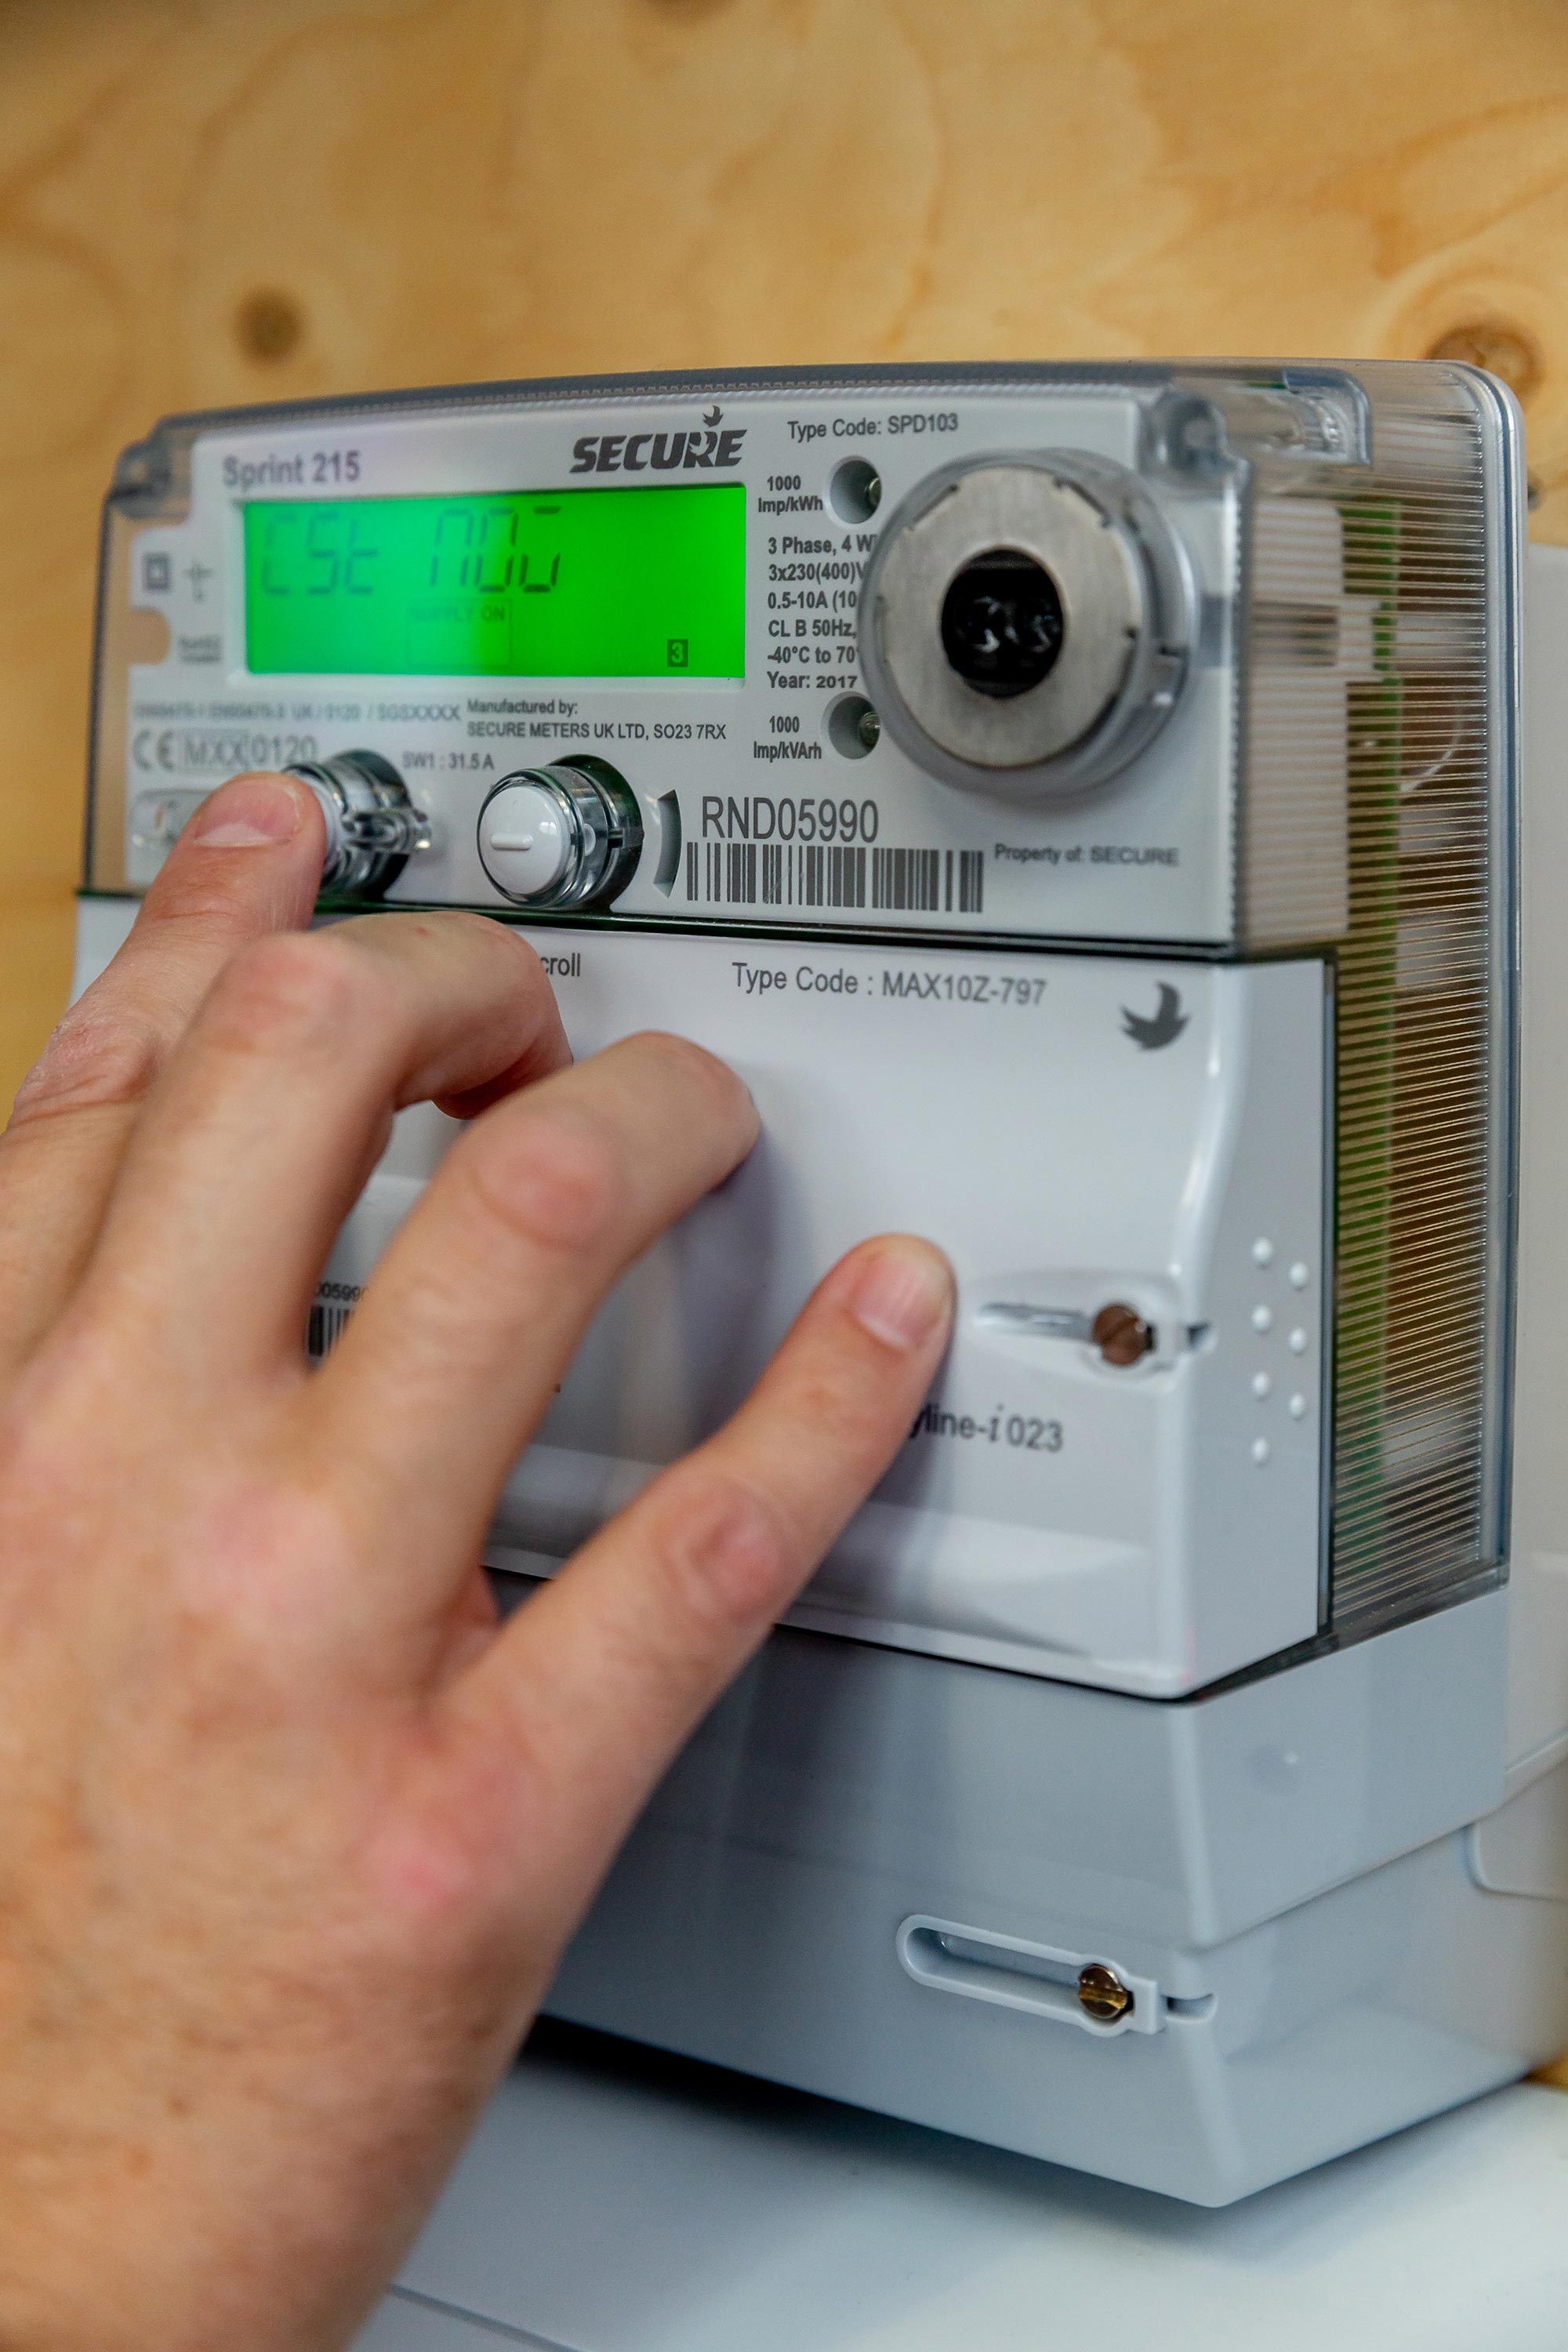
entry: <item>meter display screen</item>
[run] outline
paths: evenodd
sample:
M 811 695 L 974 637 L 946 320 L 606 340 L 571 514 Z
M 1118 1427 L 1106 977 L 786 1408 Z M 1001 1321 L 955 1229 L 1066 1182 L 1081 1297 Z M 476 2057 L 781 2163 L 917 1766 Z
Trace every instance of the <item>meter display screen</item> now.
M 258 500 L 244 504 L 247 666 L 253 674 L 421 675 L 564 678 L 741 677 L 744 671 L 745 488 L 741 483 L 311 500 Z

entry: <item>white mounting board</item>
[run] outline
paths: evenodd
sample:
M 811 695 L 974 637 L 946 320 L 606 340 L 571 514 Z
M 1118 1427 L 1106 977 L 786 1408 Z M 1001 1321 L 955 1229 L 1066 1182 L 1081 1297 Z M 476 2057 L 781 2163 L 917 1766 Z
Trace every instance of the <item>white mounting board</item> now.
M 566 2352 L 1563 2352 L 1568 2307 L 1568 2097 L 1536 2084 L 1503 2092 L 1222 2210 L 1208 2210 L 607 2042 L 561 2042 L 526 2059 L 498 2094 L 435 2218 L 354 2352 L 473 2352 L 516 2342 Z

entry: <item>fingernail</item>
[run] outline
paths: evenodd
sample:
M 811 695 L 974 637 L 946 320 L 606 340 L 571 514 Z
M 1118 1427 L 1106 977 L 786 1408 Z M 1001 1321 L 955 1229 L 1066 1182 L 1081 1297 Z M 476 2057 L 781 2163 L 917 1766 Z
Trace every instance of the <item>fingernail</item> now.
M 185 829 L 188 835 L 207 848 L 273 847 L 291 840 L 300 829 L 304 815 L 301 791 L 282 779 L 253 774 L 238 778 L 220 788 L 197 811 Z
M 926 1340 L 952 1314 L 952 1276 L 945 1259 L 927 1244 L 910 1243 L 887 1245 L 879 1251 L 861 1275 L 850 1297 L 850 1311 L 864 1328 L 887 1346 L 907 1351 Z

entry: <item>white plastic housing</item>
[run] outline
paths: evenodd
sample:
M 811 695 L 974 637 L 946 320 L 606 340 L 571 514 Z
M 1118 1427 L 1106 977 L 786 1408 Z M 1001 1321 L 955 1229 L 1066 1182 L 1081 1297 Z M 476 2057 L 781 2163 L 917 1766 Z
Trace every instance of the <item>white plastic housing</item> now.
M 1064 956 L 984 957 L 552 930 L 541 939 L 576 1053 L 648 1026 L 692 1036 L 737 1066 L 757 1097 L 765 1132 L 748 1165 L 635 1270 L 602 1314 L 501 1506 L 497 1559 L 546 1573 L 651 1475 L 708 1432 L 738 1402 L 812 1285 L 843 1250 L 880 1229 L 931 1234 L 953 1257 L 963 1292 L 958 1334 L 939 1387 L 892 1468 L 792 1615 L 805 1626 L 1150 1695 L 1180 1693 L 1310 1637 L 1319 1629 L 1321 1548 L 1325 971 L 1315 961 L 1225 970 Z M 348 1304 L 449 1139 L 450 1124 L 432 1110 L 408 1114 L 327 1268 L 324 1306 Z M 1029 1329 L 1024 1309 L 1095 1310 L 1127 1303 L 1152 1327 L 1155 1345 L 1131 1369 L 1109 1365 L 1091 1343 Z M 1170 1043 L 1139 1043 L 1163 1003 Z

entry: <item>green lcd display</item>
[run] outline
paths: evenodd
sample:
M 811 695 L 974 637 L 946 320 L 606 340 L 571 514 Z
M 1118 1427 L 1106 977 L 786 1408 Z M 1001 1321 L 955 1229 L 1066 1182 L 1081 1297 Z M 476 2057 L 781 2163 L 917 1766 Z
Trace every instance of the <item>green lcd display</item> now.
M 252 673 L 570 677 L 737 677 L 743 675 L 745 488 L 738 484 L 247 502 L 244 517 L 247 667 Z

